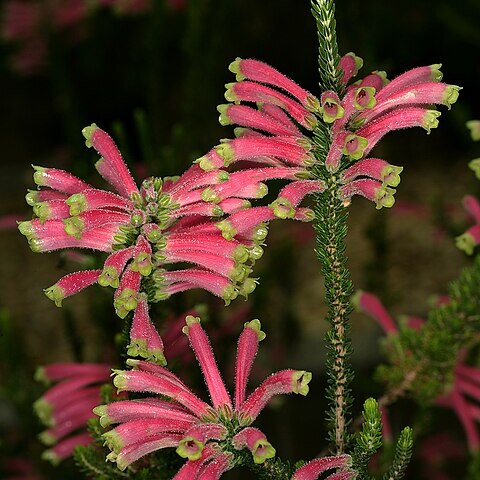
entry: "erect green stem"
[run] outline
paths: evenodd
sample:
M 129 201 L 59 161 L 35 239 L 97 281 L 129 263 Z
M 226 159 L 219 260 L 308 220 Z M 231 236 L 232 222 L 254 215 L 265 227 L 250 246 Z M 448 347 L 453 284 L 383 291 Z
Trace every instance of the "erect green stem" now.
M 347 440 L 347 427 L 350 421 L 347 417 L 351 402 L 349 384 L 353 375 L 351 368 L 348 361 L 351 351 L 348 317 L 351 311 L 349 299 L 352 293 L 353 288 L 349 272 L 346 266 L 345 247 L 345 238 L 347 231 L 347 210 L 337 198 L 335 180 L 331 179 L 327 190 L 318 196 L 315 211 L 316 217 L 314 225 L 317 235 L 317 243 L 316 250 L 325 280 L 325 297 L 329 309 L 327 318 L 331 326 L 326 336 L 328 352 L 327 357 L 327 371 L 329 378 L 329 384 L 327 388 L 327 394 L 331 404 L 328 417 L 332 424 L 330 438 L 335 444 L 337 454 L 344 453 Z

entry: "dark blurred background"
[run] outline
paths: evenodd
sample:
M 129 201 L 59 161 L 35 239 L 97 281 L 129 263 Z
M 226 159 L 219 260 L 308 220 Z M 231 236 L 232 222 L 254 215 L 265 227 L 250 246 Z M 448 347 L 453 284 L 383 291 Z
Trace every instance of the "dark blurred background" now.
M 34 255 L 15 228 L 14 220 L 30 218 L 30 210 L 23 200 L 27 188 L 34 188 L 30 164 L 63 168 L 100 185 L 93 168 L 95 153 L 85 147 L 81 129 L 93 121 L 113 135 L 137 179 L 150 175 L 177 175 L 224 137 L 232 136 L 232 130 L 218 125 L 216 106 L 224 102 L 224 84 L 235 80 L 227 67 L 237 56 L 258 58 L 272 65 L 318 96 L 316 29 L 308 1 L 290 0 L 153 0 L 136 9 L 101 6 L 36 22 L 25 34 L 14 35 L 8 21 L 12 3 L 4 0 L 0 12 L 4 38 L 0 46 L 0 113 L 1 177 L 0 296 L 3 341 L 16 344 L 0 369 L 6 392 L 12 392 L 0 421 L 16 427 L 17 434 L 5 451 L 14 452 L 29 432 L 41 429 L 30 414 L 30 401 L 42 392 L 29 379 L 36 365 L 55 361 L 74 360 L 104 361 L 104 343 L 116 325 L 108 295 L 93 288 L 67 301 L 64 309 L 58 310 L 41 292 L 63 273 L 81 268 L 59 254 Z M 443 111 L 439 127 L 428 136 L 422 131 L 395 132 L 382 141 L 377 155 L 405 168 L 392 211 L 375 211 L 374 206 L 360 198 L 353 201 L 348 252 L 355 286 L 381 294 L 393 313 L 426 314 L 429 297 L 445 292 L 446 283 L 455 277 L 466 260 L 454 247 L 453 237 L 465 230 L 466 220 L 459 203 L 462 196 L 479 190 L 465 164 L 480 153 L 480 148 L 472 142 L 464 122 L 480 116 L 479 80 L 480 76 L 480 2 L 476 0 L 406 0 L 402 2 L 345 0 L 337 2 L 336 18 L 340 54 L 352 51 L 365 60 L 359 77 L 373 70 L 386 70 L 390 79 L 414 66 L 443 63 L 444 81 L 464 87 L 452 111 Z M 264 259 L 258 265 L 262 282 L 250 299 L 248 318 L 261 318 L 269 338 L 264 359 L 266 372 L 287 366 L 310 369 L 322 376 L 324 323 L 323 286 L 313 252 L 311 227 L 274 225 Z M 303 409 L 300 399 L 292 399 L 269 419 L 278 430 L 270 435 L 279 452 L 293 459 L 313 457 L 325 447 L 323 414 L 313 419 L 315 431 L 297 409 Z M 362 374 L 369 375 L 381 356 L 377 343 L 380 332 L 370 320 L 354 314 L 354 361 Z M 196 295 L 174 300 L 169 307 L 160 306 L 159 317 L 170 309 L 180 311 L 199 301 L 210 302 L 212 322 L 222 323 L 227 315 L 217 303 Z M 357 384 L 359 400 L 381 392 L 381 386 L 365 378 Z M 315 385 L 309 401 L 313 412 L 321 405 L 322 385 Z M 278 418 L 286 413 L 297 433 L 278 427 Z M 462 434 L 454 419 L 447 420 L 460 439 Z M 40 451 L 31 436 L 32 452 Z M 309 440 L 296 442 L 297 434 Z M 230 341 L 233 346 L 239 326 Z

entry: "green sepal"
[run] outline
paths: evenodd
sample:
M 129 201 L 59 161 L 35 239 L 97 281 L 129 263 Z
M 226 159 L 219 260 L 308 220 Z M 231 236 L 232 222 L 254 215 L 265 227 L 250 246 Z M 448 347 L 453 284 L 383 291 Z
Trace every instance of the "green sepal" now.
M 82 133 L 86 140 L 85 145 L 89 148 L 93 146 L 92 139 L 93 136 L 98 127 L 95 123 L 93 123 L 89 126 L 85 127 L 82 129 Z
M 69 235 L 74 237 L 78 240 L 82 238 L 84 227 L 84 221 L 79 217 L 71 217 L 63 220 L 64 227 L 64 231 Z

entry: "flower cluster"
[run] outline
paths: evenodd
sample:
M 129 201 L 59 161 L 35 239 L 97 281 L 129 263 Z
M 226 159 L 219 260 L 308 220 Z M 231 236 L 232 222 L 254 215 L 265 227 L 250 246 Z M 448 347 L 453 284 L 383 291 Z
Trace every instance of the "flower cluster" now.
M 469 447 L 472 451 L 478 451 L 480 447 L 480 435 L 475 424 L 480 418 L 480 369 L 466 364 L 463 360 L 463 354 L 459 355 L 453 374 L 453 382 L 446 394 L 436 399 L 436 405 L 445 406 L 453 409 L 460 420 L 466 434 Z M 358 291 L 352 301 L 357 308 L 376 320 L 386 334 L 396 335 L 398 331 L 396 324 L 377 296 L 368 292 Z M 419 330 L 425 322 L 423 318 L 409 316 L 404 319 L 405 328 Z M 448 299 L 441 298 L 442 303 L 448 302 Z M 476 403 L 469 400 L 473 399 Z
M 319 100 L 267 64 L 251 59 L 238 59 L 230 65 L 230 70 L 236 74 L 237 82 L 228 84 L 225 98 L 234 104 L 218 106 L 221 124 L 236 124 L 241 127 L 235 129 L 236 139 L 224 141 L 199 160 L 200 166 L 206 170 L 241 160 L 252 160 L 266 164 L 279 165 L 279 159 L 285 163 L 310 167 L 315 164 L 314 145 L 309 138 L 321 120 L 330 125 L 332 137 L 325 164 L 330 179 L 337 175 L 338 197 L 348 203 L 353 195 L 361 195 L 374 202 L 378 208 L 393 206 L 395 187 L 399 184 L 402 167 L 393 166 L 384 160 L 368 156 L 380 139 L 389 131 L 421 125 L 428 132 L 438 125 L 439 112 L 426 107 L 432 104 L 450 106 L 457 100 L 460 87 L 441 83 L 440 65 L 415 68 L 388 82 L 385 72 L 373 72 L 357 82 L 346 86 L 362 65 L 362 60 L 351 52 L 342 58 L 339 66 L 346 92 L 341 99 L 335 91 L 324 91 Z M 292 206 L 302 194 L 323 190 L 324 185 L 312 179 L 304 182 L 288 185 L 277 201 L 276 208 L 285 216 L 294 216 Z M 246 106 L 241 102 L 256 102 L 257 108 Z M 303 127 L 307 133 L 299 131 Z
M 265 336 L 258 319 L 247 323 L 239 339 L 236 359 L 235 392 L 233 399 L 229 395 L 219 372 L 210 343 L 198 317 L 187 316 L 184 331 L 199 362 L 211 399 L 211 406 L 198 398 L 178 377 L 164 367 L 149 362 L 130 359 L 126 362 L 134 369 L 127 371 L 115 371 L 114 384 L 121 392 L 148 392 L 162 397 L 155 396 L 133 400 L 122 400 L 94 408 L 103 427 L 115 424 L 119 425 L 103 435 L 111 451 L 107 459 L 115 461 L 122 470 L 143 456 L 159 449 L 174 447 L 179 455 L 188 460 L 175 476 L 175 480 L 199 478 L 214 479 L 233 467 L 236 452 L 245 449 L 250 450 L 254 463 L 260 464 L 275 455 L 275 451 L 262 432 L 251 425 L 272 397 L 279 394 L 296 393 L 306 396 L 311 375 L 308 371 L 282 370 L 270 376 L 247 397 L 246 392 L 249 375 L 260 342 Z
M 355 76 L 362 64 L 362 60 L 351 52 L 341 58 L 340 67 L 346 91 L 341 100 L 336 92 L 330 91 L 323 92 L 320 101 L 323 120 L 331 125 L 332 141 L 325 163 L 326 170 L 332 174 L 339 174 L 339 198 L 347 203 L 353 195 L 360 195 L 374 202 L 377 208 L 391 207 L 394 202 L 395 187 L 399 184 L 402 167 L 391 165 L 382 159 L 369 157 L 371 151 L 382 137 L 390 131 L 417 126 L 422 127 L 428 132 L 437 126 L 440 112 L 427 107 L 432 104 L 444 105 L 449 107 L 457 100 L 460 87 L 439 82 L 443 76 L 439 69 L 441 64 L 415 68 L 388 82 L 385 72 L 376 71 L 347 87 L 350 77 Z
M 45 292 L 59 306 L 63 299 L 94 283 L 115 288 L 115 306 L 119 316 L 124 317 L 138 305 L 138 292 L 145 291 L 150 302 L 162 300 L 173 294 L 193 288 L 202 288 L 222 298 L 228 303 L 239 294 L 246 296 L 254 290 L 256 282 L 249 277 L 254 263 L 263 253 L 261 245 L 267 234 L 266 223 L 280 215 L 275 207 L 252 207 L 248 199 L 262 198 L 268 190 L 263 181 L 276 178 L 294 180 L 305 172 L 301 166 L 250 168 L 230 173 L 221 168 L 212 168 L 208 173 L 195 164 L 180 177 L 164 179 L 149 178 L 138 188 L 112 139 L 96 125 L 83 129 L 87 145 L 95 147 L 102 157 L 96 164 L 97 171 L 116 189 L 117 193 L 96 189 L 67 172 L 52 168 L 35 167 L 34 179 L 40 190 L 28 192 L 27 199 L 38 218 L 20 224 L 19 229 L 28 239 L 34 252 L 48 252 L 63 248 L 88 248 L 110 253 L 102 269 L 69 274 Z M 309 209 L 297 208 L 293 216 L 300 220 L 311 220 Z M 198 268 L 167 270 L 168 266 L 177 263 L 194 263 Z
M 56 363 L 37 369 L 36 379 L 47 384 L 59 381 L 34 403 L 34 408 L 41 421 L 49 428 L 39 435 L 40 440 L 51 448 L 45 451 L 42 457 L 56 464 L 71 455 L 76 446 L 90 444 L 92 440 L 86 429 L 87 420 L 94 417 L 92 410 L 101 401 L 100 388 L 102 384 L 109 383 L 111 370 L 110 365 L 81 363 Z

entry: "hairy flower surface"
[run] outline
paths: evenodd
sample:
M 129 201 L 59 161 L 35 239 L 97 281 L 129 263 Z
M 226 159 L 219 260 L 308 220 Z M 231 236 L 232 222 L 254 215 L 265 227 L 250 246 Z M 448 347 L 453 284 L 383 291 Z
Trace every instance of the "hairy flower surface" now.
M 40 440 L 51 448 L 45 451 L 42 456 L 46 460 L 50 461 L 55 464 L 72 455 L 76 446 L 90 444 L 92 440 L 86 429 L 87 420 L 95 416 L 92 411 L 101 398 L 100 393 L 101 385 L 109 382 L 111 369 L 110 365 L 81 363 L 56 363 L 37 369 L 36 379 L 47 384 L 56 383 L 45 394 L 34 403 L 34 408 L 41 421 L 49 428 L 39 435 Z
M 309 462 L 297 469 L 293 475 L 291 480 L 316 480 L 325 472 L 334 468 L 341 469 L 325 477 L 325 480 L 352 480 L 356 478 L 357 472 L 348 467 L 351 467 L 351 456 L 344 454 L 342 455 L 318 458 L 317 458 Z
M 51 168 L 35 167 L 34 179 L 40 189 L 28 193 L 26 198 L 37 218 L 19 224 L 19 231 L 26 236 L 33 251 L 44 252 L 67 248 L 87 248 L 109 253 L 102 269 L 78 272 L 66 275 L 44 293 L 58 305 L 66 298 L 95 283 L 115 288 L 114 303 L 118 315 L 123 318 L 131 311 L 135 311 L 145 293 L 147 303 L 163 300 L 176 293 L 195 288 L 204 289 L 224 299 L 227 304 L 239 295 L 247 296 L 255 289 L 256 281 L 250 277 L 254 263 L 262 254 L 262 244 L 267 234 L 267 222 L 277 218 L 293 218 L 303 221 L 312 220 L 311 211 L 297 206 L 304 196 L 320 188 L 320 183 L 297 179 L 307 172 L 299 165 L 246 168 L 229 173 L 222 165 L 213 166 L 206 172 L 196 163 L 178 178 L 148 178 L 138 188 L 115 144 L 108 134 L 94 124 L 83 131 L 88 146 L 93 146 L 102 157 L 96 164 L 97 171 L 115 188 L 116 193 L 95 188 L 66 171 Z M 263 197 L 268 192 L 264 180 L 283 179 L 289 181 L 278 199 L 269 207 L 252 207 L 249 200 Z M 305 154 L 305 149 L 286 141 L 280 145 L 289 151 L 299 149 Z M 193 268 L 178 267 L 174 264 L 194 264 Z M 249 138 L 241 147 L 249 150 Z M 224 142 L 225 151 L 230 147 Z
M 360 195 L 374 202 L 377 208 L 393 206 L 395 187 L 399 184 L 402 167 L 394 166 L 382 159 L 370 157 L 370 152 L 384 135 L 390 131 L 417 126 L 423 127 L 428 132 L 438 125 L 439 112 L 428 107 L 433 104 L 450 106 L 457 100 L 460 87 L 441 83 L 440 65 L 415 68 L 388 82 L 385 72 L 373 72 L 361 80 L 347 86 L 350 78 L 356 74 L 362 63 L 361 59 L 350 53 L 342 57 L 339 67 L 343 74 L 344 94 L 341 99 L 335 91 L 324 91 L 319 99 L 273 68 L 259 60 L 237 58 L 229 67 L 236 75 L 237 82 L 227 84 L 226 99 L 234 104 L 218 106 L 221 125 L 235 124 L 241 127 L 235 129 L 236 139 L 224 141 L 199 160 L 200 166 L 206 170 L 240 161 L 251 161 L 272 165 L 301 165 L 308 169 L 317 162 L 311 132 L 322 122 L 331 126 L 331 142 L 325 164 L 330 180 L 335 177 L 339 198 L 348 203 L 353 195 Z M 289 218 L 294 215 L 294 207 L 304 194 L 324 190 L 324 184 L 315 179 L 289 184 L 275 202 L 276 214 Z M 243 102 L 255 103 L 257 108 L 241 104 Z
M 395 187 L 399 184 L 402 167 L 390 165 L 384 159 L 372 158 L 368 155 L 381 138 L 390 131 L 412 127 L 423 127 L 429 134 L 431 129 L 437 127 L 440 112 L 431 109 L 431 105 L 443 105 L 449 108 L 457 100 L 460 87 L 442 83 L 441 65 L 436 65 L 414 68 L 388 82 L 385 72 L 375 71 L 358 81 L 347 86 L 351 77 L 355 76 L 363 61 L 350 52 L 340 60 L 340 69 L 343 74 L 342 80 L 345 87 L 345 93 L 341 100 L 335 92 L 324 92 L 321 98 L 321 109 L 324 121 L 331 124 L 333 138 L 325 164 L 327 170 L 333 174 L 340 172 L 339 198 L 347 202 L 355 195 L 360 195 L 374 202 L 377 208 L 390 207 L 394 204 Z
M 253 463 L 260 464 L 275 455 L 275 451 L 262 432 L 251 425 L 272 397 L 279 394 L 297 393 L 306 396 L 312 375 L 307 371 L 283 370 L 271 375 L 248 396 L 246 390 L 249 374 L 261 340 L 265 337 L 258 320 L 247 322 L 238 342 L 234 396 L 230 397 L 217 366 L 208 338 L 197 317 L 187 316 L 184 331 L 199 362 L 211 400 L 211 404 L 206 403 L 195 395 L 178 377 L 164 367 L 149 362 L 130 359 L 126 362 L 134 368 L 129 371 L 115 371 L 114 384 L 121 392 L 147 392 L 158 396 L 132 400 L 124 400 L 96 407 L 94 411 L 99 417 L 103 427 L 115 424 L 119 425 L 103 435 L 112 453 L 106 458 L 116 462 L 118 467 L 122 470 L 143 456 L 159 449 L 174 447 L 179 455 L 188 460 L 173 479 L 215 479 L 234 466 L 236 454 L 242 450 L 251 451 Z

